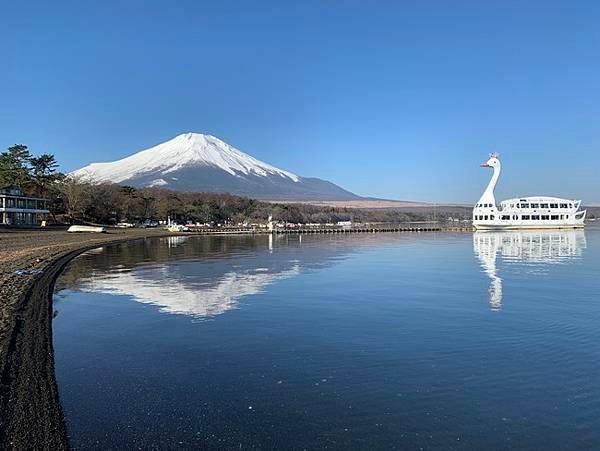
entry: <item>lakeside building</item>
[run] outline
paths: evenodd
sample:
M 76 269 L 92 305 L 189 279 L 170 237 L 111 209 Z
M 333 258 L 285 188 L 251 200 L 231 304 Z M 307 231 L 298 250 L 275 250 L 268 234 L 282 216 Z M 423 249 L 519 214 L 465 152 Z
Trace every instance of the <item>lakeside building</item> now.
M 11 186 L 0 189 L 0 224 L 5 225 L 37 225 L 44 219 L 49 212 L 47 208 L 48 199 L 25 196 L 20 188 L 14 186 Z

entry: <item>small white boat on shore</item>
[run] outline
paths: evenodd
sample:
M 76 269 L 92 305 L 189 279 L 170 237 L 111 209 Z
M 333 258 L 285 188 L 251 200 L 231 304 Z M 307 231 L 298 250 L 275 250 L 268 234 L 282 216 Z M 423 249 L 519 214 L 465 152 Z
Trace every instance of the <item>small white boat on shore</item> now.
M 187 226 L 183 225 L 176 224 L 172 224 L 168 226 L 167 229 L 170 232 L 187 232 L 190 230 Z
M 106 232 L 106 228 L 101 226 L 97 226 L 77 225 L 71 225 L 67 230 L 67 232 L 76 233 L 104 233 Z
M 483 194 L 473 209 L 473 225 L 478 230 L 536 229 L 553 229 L 584 228 L 586 211 L 578 211 L 582 201 L 553 197 L 539 196 L 516 198 L 506 200 L 497 205 L 494 194 L 494 190 L 499 178 L 501 167 L 500 161 L 497 154 L 491 154 L 487 162 L 480 166 L 493 169 L 493 175 Z

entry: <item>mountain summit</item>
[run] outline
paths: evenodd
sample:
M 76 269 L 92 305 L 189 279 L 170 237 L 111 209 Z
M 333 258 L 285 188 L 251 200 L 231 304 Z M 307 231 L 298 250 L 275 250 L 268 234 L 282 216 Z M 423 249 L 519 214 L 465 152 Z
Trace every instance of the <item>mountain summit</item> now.
M 139 152 L 118 161 L 103 163 L 93 163 L 72 173 L 76 177 L 98 182 L 111 182 L 136 186 L 159 186 L 181 191 L 224 192 L 271 200 L 342 200 L 359 199 L 359 197 L 330 182 L 315 178 L 305 178 L 263 162 L 233 147 L 214 136 L 196 133 L 185 133 L 161 144 Z

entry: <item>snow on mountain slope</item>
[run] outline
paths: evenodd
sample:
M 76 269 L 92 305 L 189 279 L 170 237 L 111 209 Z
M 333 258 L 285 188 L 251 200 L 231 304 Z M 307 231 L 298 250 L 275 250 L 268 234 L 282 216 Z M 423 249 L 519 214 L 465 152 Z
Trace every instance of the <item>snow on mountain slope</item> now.
M 326 180 L 303 177 L 270 165 L 236 149 L 214 136 L 194 133 L 185 133 L 166 142 L 117 161 L 102 163 L 93 163 L 70 174 L 88 181 L 120 183 L 138 187 L 161 187 L 181 191 L 212 192 L 222 192 L 269 200 L 342 200 L 359 199 L 359 197 Z
M 299 182 L 299 177 L 291 172 L 285 171 L 258 160 L 247 154 L 236 149 L 214 136 L 195 133 L 187 133 L 178 136 L 166 142 L 117 161 L 105 163 L 93 163 L 72 173 L 75 176 L 96 181 L 109 181 L 118 183 L 151 173 L 159 173 L 163 175 L 176 172 L 181 169 L 197 166 L 207 166 L 220 169 L 232 175 L 237 176 L 241 174 L 263 176 L 275 175 Z M 153 185 L 158 186 L 167 184 L 164 179 L 158 177 Z

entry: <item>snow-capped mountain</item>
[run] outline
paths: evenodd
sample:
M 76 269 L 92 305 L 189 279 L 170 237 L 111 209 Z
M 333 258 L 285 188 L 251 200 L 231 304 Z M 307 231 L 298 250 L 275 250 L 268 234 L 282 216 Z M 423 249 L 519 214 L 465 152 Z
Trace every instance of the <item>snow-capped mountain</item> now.
M 118 161 L 102 163 L 93 163 L 70 174 L 86 180 L 101 182 L 111 182 L 136 186 L 159 186 L 181 191 L 225 192 L 264 199 L 279 200 L 339 200 L 358 199 L 359 197 L 330 182 L 315 178 L 305 178 L 263 162 L 231 146 L 214 136 L 195 133 L 186 133 L 153 147 L 136 153 Z

